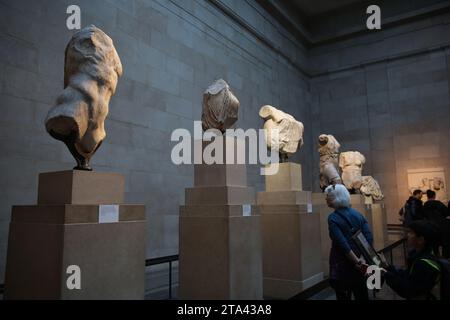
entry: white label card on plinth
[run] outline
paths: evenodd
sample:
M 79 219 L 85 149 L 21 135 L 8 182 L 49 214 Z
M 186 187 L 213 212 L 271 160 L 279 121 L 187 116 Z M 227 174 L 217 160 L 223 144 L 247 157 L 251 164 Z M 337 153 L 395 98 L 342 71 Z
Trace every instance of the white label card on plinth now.
M 312 205 L 313 204 L 309 203 L 307 205 L 307 211 L 308 213 L 312 213 L 313 209 Z
M 245 204 L 241 206 L 243 207 L 242 208 L 243 216 L 251 216 L 251 205 L 249 204 Z
M 119 221 L 119 206 L 117 205 L 100 205 L 99 208 L 99 223 L 114 223 Z

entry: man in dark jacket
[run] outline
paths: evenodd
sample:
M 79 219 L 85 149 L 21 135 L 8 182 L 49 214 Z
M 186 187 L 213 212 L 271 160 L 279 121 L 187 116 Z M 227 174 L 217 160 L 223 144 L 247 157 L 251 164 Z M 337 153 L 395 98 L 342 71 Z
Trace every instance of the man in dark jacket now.
M 426 194 L 427 194 L 428 201 L 424 203 L 423 210 L 424 218 L 439 225 L 449 215 L 449 211 L 447 207 L 440 201 L 436 200 L 436 193 L 432 190 L 427 190 Z
M 433 249 L 434 253 L 439 256 L 438 246 L 439 248 L 440 244 L 443 248 L 443 253 L 442 255 L 446 258 L 450 258 L 450 233 L 450 220 L 446 219 L 450 215 L 448 208 L 440 201 L 436 200 L 436 193 L 432 190 L 427 190 L 426 194 L 427 194 L 428 201 L 425 203 L 423 208 L 424 218 L 431 222 L 435 224 L 440 231 L 440 240 Z
M 421 190 L 418 189 L 413 192 L 413 194 L 406 202 L 404 206 L 400 211 L 400 219 L 403 223 L 403 227 L 408 227 L 409 224 L 414 221 L 424 219 L 423 212 L 423 204 L 421 200 L 423 193 Z
M 421 299 L 431 299 L 436 298 L 430 293 L 439 280 L 440 271 L 440 266 L 432 252 L 432 248 L 436 240 L 437 235 L 439 231 L 434 226 L 426 220 L 412 222 L 409 226 L 408 237 L 408 243 L 413 249 L 408 256 L 407 263 L 407 269 L 398 269 L 393 266 L 389 266 L 384 274 L 387 284 L 401 297 L 412 300 Z

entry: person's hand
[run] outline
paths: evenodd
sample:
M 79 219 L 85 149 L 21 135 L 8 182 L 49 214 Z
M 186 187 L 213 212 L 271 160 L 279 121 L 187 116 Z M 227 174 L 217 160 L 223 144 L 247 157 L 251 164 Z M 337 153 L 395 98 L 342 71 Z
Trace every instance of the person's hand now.
M 356 269 L 362 273 L 362 274 L 366 274 L 367 270 L 367 269 L 369 266 L 369 265 L 365 263 L 365 260 L 360 258 L 355 265 Z

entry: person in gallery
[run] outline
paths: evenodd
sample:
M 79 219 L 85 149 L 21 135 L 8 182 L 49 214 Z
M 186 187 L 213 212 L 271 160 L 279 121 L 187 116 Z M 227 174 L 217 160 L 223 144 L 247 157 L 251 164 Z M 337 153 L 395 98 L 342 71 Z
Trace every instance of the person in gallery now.
M 428 201 L 425 203 L 423 208 L 424 218 L 431 223 L 433 223 L 440 232 L 439 240 L 433 248 L 434 254 L 439 255 L 439 246 L 442 246 L 443 249 L 442 256 L 446 258 L 450 258 L 450 221 L 448 218 L 450 214 L 448 208 L 440 201 L 436 200 L 436 193 L 432 190 L 428 190 L 426 191 Z
M 400 296 L 409 300 L 435 300 L 436 296 L 432 292 L 439 281 L 441 271 L 441 267 L 437 261 L 432 249 L 436 242 L 439 235 L 439 231 L 435 225 L 426 220 L 412 221 L 408 228 L 407 240 L 409 245 L 412 249 L 407 258 L 407 269 L 399 269 L 394 266 L 389 266 L 384 274 L 386 284 L 390 287 Z
M 400 217 L 400 221 L 402 221 L 404 227 L 408 227 L 408 225 L 414 221 L 424 219 L 423 210 L 423 203 L 421 199 L 424 193 L 419 189 L 413 191 L 413 195 L 409 197 L 404 206 L 400 209 L 399 213 Z
M 327 205 L 335 210 L 329 215 L 328 220 L 329 233 L 332 243 L 329 260 L 330 266 L 330 284 L 335 291 L 337 300 L 351 300 L 352 294 L 356 300 L 368 300 L 368 292 L 365 277 L 365 271 L 367 267 L 362 258 L 360 258 L 361 254 L 355 243 L 351 239 L 354 229 L 361 230 L 368 242 L 373 244 L 373 236 L 367 221 L 363 215 L 350 207 L 350 195 L 346 187 L 343 184 L 329 185 L 325 190 Z
M 425 202 L 423 209 L 424 217 L 428 220 L 432 221 L 438 224 L 448 217 L 449 214 L 448 209 L 445 205 L 445 204 L 440 201 L 436 200 L 436 192 L 432 190 L 427 190 L 426 194 L 427 196 L 427 202 Z

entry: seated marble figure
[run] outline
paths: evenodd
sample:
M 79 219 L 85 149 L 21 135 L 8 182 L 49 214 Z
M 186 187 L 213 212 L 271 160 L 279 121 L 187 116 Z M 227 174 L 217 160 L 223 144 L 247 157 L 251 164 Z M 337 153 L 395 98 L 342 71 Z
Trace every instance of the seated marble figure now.
M 378 183 L 372 176 L 362 176 L 363 165 L 365 164 L 366 160 L 363 154 L 357 151 L 348 151 L 340 154 L 339 161 L 339 165 L 342 170 L 342 182 L 351 193 L 363 194 L 367 197 L 370 197 L 374 200 L 382 200 L 384 196 Z

